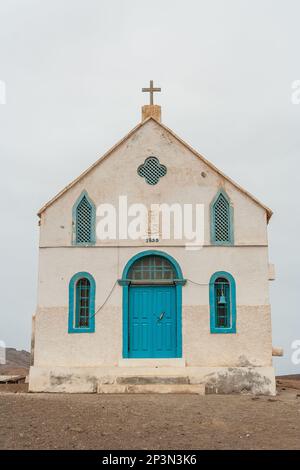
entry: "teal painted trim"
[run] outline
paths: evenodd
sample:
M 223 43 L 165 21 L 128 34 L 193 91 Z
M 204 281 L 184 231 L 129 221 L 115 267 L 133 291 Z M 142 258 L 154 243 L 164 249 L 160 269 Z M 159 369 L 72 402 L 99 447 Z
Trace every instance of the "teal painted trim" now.
M 130 269 L 134 262 L 143 257 L 155 255 L 163 257 L 169 261 L 173 266 L 176 272 L 177 281 L 181 281 L 175 283 L 176 297 L 176 311 L 177 323 L 176 327 L 177 335 L 177 352 L 175 356 L 177 358 L 182 358 L 182 285 L 184 285 L 186 281 L 183 277 L 181 268 L 177 261 L 170 255 L 164 252 L 157 250 L 147 250 L 139 253 L 132 257 L 127 263 L 123 271 L 122 278 L 118 281 L 120 286 L 122 284 L 123 294 L 123 349 L 122 347 L 123 358 L 129 358 L 129 327 L 128 323 L 129 315 L 129 297 L 130 283 L 127 278 Z
M 79 272 L 73 275 L 69 283 L 69 308 L 68 329 L 68 333 L 95 333 L 95 300 L 96 284 L 94 279 L 92 275 L 86 272 Z M 76 327 L 76 285 L 77 281 L 82 278 L 87 278 L 90 282 L 90 292 L 89 315 L 89 328 Z
M 187 280 L 188 279 L 174 279 L 174 284 L 176 285 L 180 285 L 182 286 L 186 284 Z
M 123 358 L 128 358 L 129 356 L 129 285 L 124 285 L 123 288 L 123 301 L 122 299 L 123 305 L 123 349 L 122 347 Z
M 181 285 L 185 285 L 187 281 L 186 279 L 174 279 L 173 281 L 167 282 L 160 282 L 162 283 L 156 282 L 147 282 L 148 285 L 166 285 L 170 284 Z M 137 285 L 139 284 L 146 285 L 142 282 L 137 282 L 129 280 L 119 279 L 117 281 L 120 286 L 128 285 L 133 284 Z
M 117 281 L 120 286 L 129 286 L 130 284 L 130 280 L 126 280 L 125 278 L 125 280 L 121 279 L 117 279 L 119 280 Z
M 176 357 L 181 359 L 182 355 L 182 286 L 181 284 L 177 284 L 175 288 L 176 292 L 176 303 L 177 323 L 177 353 Z
M 211 242 L 213 245 L 224 246 L 229 246 L 234 245 L 234 226 L 233 207 L 231 202 L 226 192 L 222 189 L 220 189 L 212 201 L 210 205 L 210 228 Z M 229 229 L 230 241 L 216 241 L 215 232 L 215 212 L 214 207 L 220 195 L 221 193 L 228 203 L 229 209 Z
M 96 241 L 96 207 L 94 203 L 90 197 L 89 196 L 86 190 L 82 191 L 82 192 L 72 208 L 72 244 L 78 246 L 86 246 L 95 245 Z M 89 242 L 77 242 L 76 240 L 77 228 L 77 208 L 84 196 L 85 196 L 91 206 L 92 211 L 91 232 L 91 241 Z
M 236 333 L 236 285 L 235 281 L 233 277 L 230 273 L 223 271 L 218 271 L 213 274 L 210 279 L 209 286 L 209 292 L 210 314 L 210 333 L 222 333 L 224 334 L 229 333 Z M 229 283 L 230 287 L 230 319 L 231 327 L 227 328 L 216 327 L 216 304 L 215 291 L 214 287 L 215 281 L 220 277 L 227 279 Z

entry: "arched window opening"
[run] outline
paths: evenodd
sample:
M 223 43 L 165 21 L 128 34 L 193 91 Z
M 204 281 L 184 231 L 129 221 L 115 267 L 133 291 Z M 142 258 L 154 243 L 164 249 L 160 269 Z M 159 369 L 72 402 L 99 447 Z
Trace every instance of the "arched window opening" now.
M 230 328 L 230 286 L 228 280 L 224 278 L 219 278 L 214 282 L 215 308 L 215 323 L 216 321 L 215 328 Z
M 232 275 L 226 272 L 215 272 L 210 279 L 209 290 L 210 312 L 210 327 L 211 333 L 236 333 L 236 292 L 235 281 Z
M 72 277 L 69 284 L 69 309 L 68 332 L 71 333 L 91 333 L 95 331 L 95 281 L 92 275 L 86 272 L 79 272 Z
M 90 318 L 89 312 L 90 310 L 90 281 L 86 278 L 82 278 L 77 281 L 76 286 L 76 327 L 80 328 L 82 327 L 89 328 Z
M 176 273 L 174 268 L 170 261 L 163 257 L 155 255 L 151 255 L 140 258 L 132 265 L 128 273 L 128 279 L 135 281 L 145 281 L 149 280 L 156 281 L 170 281 L 176 278 Z

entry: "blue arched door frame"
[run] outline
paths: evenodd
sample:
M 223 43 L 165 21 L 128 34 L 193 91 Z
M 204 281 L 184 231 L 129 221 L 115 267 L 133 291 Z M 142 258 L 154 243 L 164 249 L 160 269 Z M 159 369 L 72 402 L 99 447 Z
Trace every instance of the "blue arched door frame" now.
M 176 337 L 177 346 L 176 357 L 182 357 L 182 286 L 187 282 L 183 277 L 181 269 L 177 261 L 170 255 L 164 252 L 157 250 L 147 250 L 139 253 L 132 257 L 127 263 L 123 271 L 122 278 L 118 282 L 123 288 L 123 358 L 129 358 L 129 346 L 128 335 L 129 321 L 128 323 L 129 315 L 129 298 L 130 280 L 128 280 L 128 274 L 131 267 L 137 260 L 144 257 L 156 255 L 165 258 L 171 263 L 175 270 L 176 274 L 176 279 L 174 280 L 176 295 L 176 309 L 177 331 L 177 339 Z

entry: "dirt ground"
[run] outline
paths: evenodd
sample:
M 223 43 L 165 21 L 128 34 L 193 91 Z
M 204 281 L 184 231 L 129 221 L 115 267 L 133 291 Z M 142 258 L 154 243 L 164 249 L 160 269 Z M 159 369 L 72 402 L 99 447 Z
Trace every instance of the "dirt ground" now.
M 0 449 L 175 449 L 300 449 L 300 392 L 295 389 L 280 390 L 278 397 L 255 397 L 248 395 L 208 395 L 204 396 L 192 395 L 86 395 L 7 393 L 0 393 Z

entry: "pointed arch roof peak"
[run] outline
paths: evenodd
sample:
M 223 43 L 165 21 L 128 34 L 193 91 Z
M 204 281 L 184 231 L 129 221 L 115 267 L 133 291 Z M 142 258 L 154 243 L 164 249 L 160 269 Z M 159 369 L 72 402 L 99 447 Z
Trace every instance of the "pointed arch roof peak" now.
M 97 166 L 103 162 L 108 157 L 125 142 L 140 129 L 150 121 L 154 122 L 163 129 L 170 134 L 179 142 L 192 153 L 206 164 L 211 169 L 233 185 L 237 189 L 251 199 L 266 211 L 267 219 L 268 222 L 273 213 L 271 209 L 262 203 L 254 196 L 225 174 L 216 167 L 208 160 L 203 155 L 199 153 L 170 129 L 165 125 L 153 117 L 151 116 L 141 122 L 130 131 L 94 163 L 83 172 L 75 179 L 66 186 L 43 206 L 38 212 L 39 218 L 43 212 L 66 192 Z

